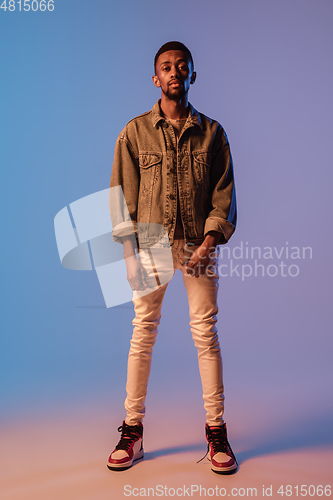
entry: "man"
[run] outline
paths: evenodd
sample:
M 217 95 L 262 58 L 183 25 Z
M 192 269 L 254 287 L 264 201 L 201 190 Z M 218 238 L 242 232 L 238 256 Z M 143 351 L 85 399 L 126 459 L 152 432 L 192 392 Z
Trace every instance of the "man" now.
M 112 170 L 110 203 L 114 240 L 123 243 L 128 280 L 134 292 L 133 297 L 135 311 L 134 328 L 128 360 L 126 409 L 128 415 L 118 430 L 122 432 L 120 441 L 109 457 L 108 466 L 110 470 L 123 470 L 131 467 L 134 461 L 143 457 L 143 429 L 142 422 L 145 412 L 145 401 L 153 346 L 155 342 L 163 298 L 169 281 L 177 268 L 181 270 L 188 296 L 192 336 L 198 349 L 198 358 L 206 417 L 206 437 L 208 445 L 208 456 L 213 472 L 228 474 L 237 470 L 237 463 L 227 439 L 226 426 L 223 419 L 224 403 L 221 356 L 216 326 L 218 279 L 216 272 L 218 245 L 226 243 L 234 232 L 236 221 L 236 207 L 232 161 L 227 136 L 219 123 L 198 112 L 188 101 L 188 90 L 197 78 L 192 57 L 188 48 L 180 42 L 168 42 L 161 47 L 155 57 L 155 74 L 152 78 L 155 86 L 161 89 L 161 98 L 150 111 L 131 120 L 118 137 Z M 120 196 L 112 196 L 112 190 L 121 187 L 126 207 L 121 207 Z M 137 242 L 139 247 L 139 259 L 135 251 Z

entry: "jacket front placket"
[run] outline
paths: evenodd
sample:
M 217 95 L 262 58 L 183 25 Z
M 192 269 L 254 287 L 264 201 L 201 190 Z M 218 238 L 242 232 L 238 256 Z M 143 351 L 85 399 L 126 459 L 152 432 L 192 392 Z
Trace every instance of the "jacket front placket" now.
M 178 152 L 177 139 L 172 125 L 163 120 L 161 124 L 161 128 L 163 132 L 166 148 L 166 171 L 163 171 L 163 175 L 166 175 L 166 186 L 165 209 L 165 226 L 167 227 L 171 245 L 173 243 L 177 212 L 177 170 Z
M 194 215 L 192 209 L 190 190 L 189 170 L 188 165 L 190 162 L 190 151 L 188 151 L 188 141 L 184 136 L 185 131 L 190 128 L 195 126 L 191 119 L 185 123 L 178 140 L 172 125 L 164 121 L 162 127 L 166 144 L 168 161 L 167 174 L 168 178 L 167 183 L 166 212 L 166 223 L 168 227 L 171 243 L 173 242 L 177 213 L 177 202 L 180 206 L 180 212 L 184 233 L 185 239 L 188 240 L 190 236 L 195 234 L 195 230 Z
M 191 175 L 191 170 L 190 166 L 191 162 L 191 152 L 189 146 L 190 145 L 188 134 L 184 134 L 188 129 L 194 127 L 194 124 L 191 119 L 186 121 L 178 139 L 177 150 L 177 171 L 178 193 L 178 198 L 180 206 L 180 212 L 186 240 L 190 240 L 190 235 L 196 234 L 195 227 L 193 210 L 191 201 L 190 182 L 189 176 Z

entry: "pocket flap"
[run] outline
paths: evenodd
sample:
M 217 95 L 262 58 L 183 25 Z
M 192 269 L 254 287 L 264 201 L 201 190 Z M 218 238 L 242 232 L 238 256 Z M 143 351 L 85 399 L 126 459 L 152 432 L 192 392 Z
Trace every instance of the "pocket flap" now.
M 162 154 L 160 153 L 152 153 L 148 154 L 140 154 L 139 157 L 139 164 L 140 168 L 149 168 L 161 162 L 162 158 Z
M 208 167 L 210 167 L 210 153 L 206 152 L 193 152 L 194 159 L 196 162 L 201 163 L 207 166 Z

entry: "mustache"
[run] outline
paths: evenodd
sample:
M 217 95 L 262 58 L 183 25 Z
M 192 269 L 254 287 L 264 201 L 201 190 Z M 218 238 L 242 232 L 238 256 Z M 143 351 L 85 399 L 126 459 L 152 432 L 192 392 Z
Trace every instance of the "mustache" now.
M 183 83 L 182 81 L 177 79 L 174 79 L 168 83 L 168 87 L 169 86 L 174 83 L 182 84 Z

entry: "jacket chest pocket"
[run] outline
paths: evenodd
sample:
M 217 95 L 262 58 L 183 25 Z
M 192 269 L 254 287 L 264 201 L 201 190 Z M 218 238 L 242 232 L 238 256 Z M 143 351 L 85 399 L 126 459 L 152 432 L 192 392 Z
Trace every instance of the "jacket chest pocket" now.
M 144 192 L 148 191 L 156 182 L 160 175 L 161 171 L 162 158 L 162 154 L 156 153 L 151 153 L 147 154 L 139 154 L 140 179 L 140 191 Z
M 211 157 L 211 153 L 205 152 L 193 152 L 193 170 L 194 176 L 198 184 L 208 187 L 210 183 L 210 171 Z

